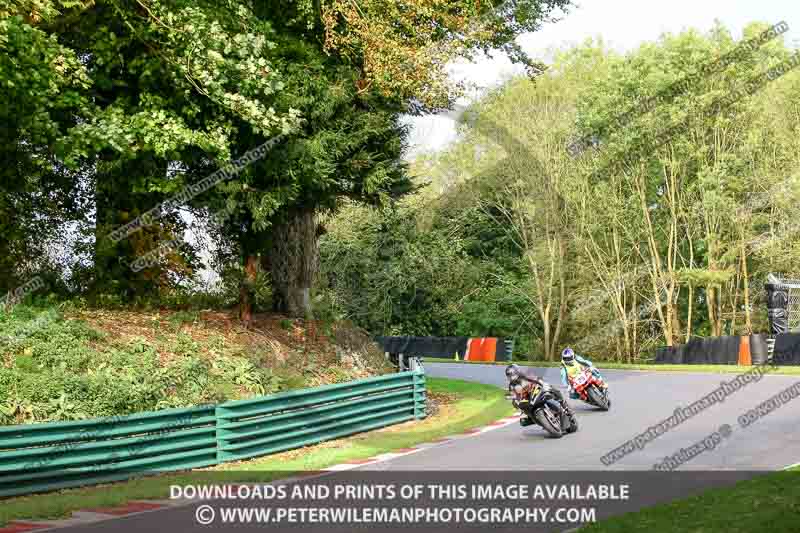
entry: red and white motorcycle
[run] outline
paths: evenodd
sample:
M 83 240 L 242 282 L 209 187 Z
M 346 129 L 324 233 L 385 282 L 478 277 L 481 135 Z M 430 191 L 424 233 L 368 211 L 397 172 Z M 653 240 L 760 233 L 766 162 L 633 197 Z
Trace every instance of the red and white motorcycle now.
M 611 402 L 608 392 L 608 388 L 604 381 L 593 373 L 590 368 L 585 368 L 573 378 L 568 378 L 572 388 L 580 397 L 584 401 L 605 411 L 610 410 Z

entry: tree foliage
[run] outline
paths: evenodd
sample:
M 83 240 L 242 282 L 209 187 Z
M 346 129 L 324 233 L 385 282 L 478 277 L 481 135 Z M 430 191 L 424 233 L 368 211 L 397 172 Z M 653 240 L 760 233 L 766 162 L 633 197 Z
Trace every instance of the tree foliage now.
M 216 213 L 223 222 L 216 230 L 221 265 L 239 264 L 243 318 L 248 316 L 255 278 L 271 274 L 276 308 L 298 316 L 310 311 L 307 297 L 316 274 L 317 237 L 325 231 L 319 218 L 338 209 L 343 199 L 383 206 L 413 189 L 401 160 L 406 133 L 398 118 L 412 100 L 431 106 L 446 105 L 454 93 L 443 77 L 446 59 L 488 49 L 516 50 L 512 40 L 519 32 L 535 29 L 568 0 L 527 0 L 494 6 L 461 0 L 398 3 L 368 0 L 357 5 L 336 0 L 294 0 L 290 2 L 237 0 L 7 0 L 0 1 L 0 84 L 3 88 L 3 154 L 6 161 L 0 212 L 14 222 L 0 224 L 5 275 L 2 285 L 10 288 L 40 267 L 22 258 L 49 256 L 47 240 L 69 232 L 83 261 L 71 271 L 75 290 L 90 289 L 96 298 L 146 299 L 170 292 L 197 277 L 198 249 L 179 245 L 165 259 L 138 270 L 130 266 L 168 242 L 181 242 L 192 221 Z M 278 139 L 264 158 L 241 169 L 235 177 L 168 209 L 121 241 L 110 238 L 114 229 L 141 219 L 168 199 L 270 139 Z

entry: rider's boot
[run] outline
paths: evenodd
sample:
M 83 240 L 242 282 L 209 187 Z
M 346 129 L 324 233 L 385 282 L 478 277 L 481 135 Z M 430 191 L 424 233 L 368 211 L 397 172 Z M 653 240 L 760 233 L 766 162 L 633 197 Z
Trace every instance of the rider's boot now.
M 562 400 L 562 428 L 568 433 L 575 433 L 578 429 L 578 423 L 574 413 L 565 400 Z

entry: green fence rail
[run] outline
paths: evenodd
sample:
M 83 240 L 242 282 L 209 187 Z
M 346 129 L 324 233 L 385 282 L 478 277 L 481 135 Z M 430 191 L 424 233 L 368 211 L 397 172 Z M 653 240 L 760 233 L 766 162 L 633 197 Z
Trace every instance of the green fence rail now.
M 287 392 L 245 400 L 184 409 L 175 409 L 83 421 L 0 427 L 0 498 L 127 479 L 145 474 L 205 467 L 283 451 L 424 417 L 426 400 L 424 371 L 419 370 L 381 376 L 339 384 Z

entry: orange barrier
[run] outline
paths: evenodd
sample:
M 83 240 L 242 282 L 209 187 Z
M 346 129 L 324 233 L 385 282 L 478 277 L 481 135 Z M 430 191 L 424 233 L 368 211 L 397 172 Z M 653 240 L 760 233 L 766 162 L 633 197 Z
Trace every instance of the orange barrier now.
M 467 349 L 464 360 L 471 361 L 495 361 L 497 346 L 497 338 L 471 338 L 468 343 Z
M 741 338 L 739 351 L 738 364 L 744 366 L 752 366 L 752 359 L 750 349 L 750 336 L 742 336 Z

